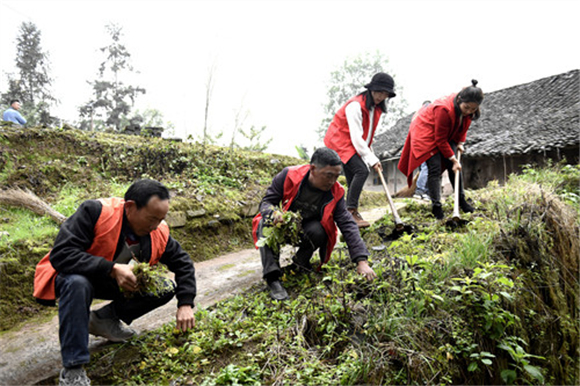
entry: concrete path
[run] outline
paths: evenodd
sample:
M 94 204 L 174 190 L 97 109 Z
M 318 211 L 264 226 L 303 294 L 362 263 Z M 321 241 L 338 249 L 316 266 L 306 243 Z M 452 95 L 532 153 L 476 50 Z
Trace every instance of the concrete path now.
M 58 319 L 55 315 L 51 320 L 41 324 L 37 321 L 28 323 L 17 331 L 12 331 L 0 336 L 0 385 L 31 385 L 57 375 L 62 366 L 61 362 L 58 332 Z M 196 306 L 206 308 L 233 295 L 240 293 L 261 280 L 261 263 L 259 253 L 255 248 L 225 255 L 205 262 L 195 263 L 198 294 L 196 298 Z M 134 321 L 130 326 L 139 332 L 158 328 L 167 323 L 175 320 L 176 300 L 174 299 L 167 304 Z M 373 222 L 387 214 L 384 207 L 361 213 L 366 220 Z M 92 350 L 105 343 L 105 339 L 91 336 L 89 345 Z M 283 248 L 281 265 L 286 265 L 289 261 L 289 251 Z M 98 308 L 106 303 L 101 303 L 92 308 Z

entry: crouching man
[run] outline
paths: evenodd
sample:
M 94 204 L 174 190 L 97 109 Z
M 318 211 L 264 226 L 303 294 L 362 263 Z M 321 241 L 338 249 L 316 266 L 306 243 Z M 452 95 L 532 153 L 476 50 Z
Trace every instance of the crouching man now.
M 116 342 L 123 341 L 134 336 L 136 332 L 127 326 L 134 320 L 171 300 L 174 294 L 178 299 L 176 318 L 177 328 L 183 331 L 195 327 L 193 307 L 196 294 L 195 269 L 189 256 L 169 234 L 169 229 L 164 219 L 169 209 L 169 192 L 165 186 L 155 180 L 141 180 L 132 184 L 123 197 L 84 201 L 75 213 L 63 223 L 51 251 L 40 261 L 36 268 L 34 287 L 34 296 L 43 304 L 53 304 L 58 298 L 59 316 L 59 334 L 63 367 L 59 380 L 60 385 L 89 385 L 90 381 L 82 367 L 90 361 L 88 345 L 89 333 Z M 175 275 L 176 286 L 169 278 L 158 294 L 137 293 L 137 281 L 130 264 L 131 259 L 151 264 L 164 263 Z M 105 299 L 113 301 L 96 311 L 89 311 L 93 299 Z M 135 293 L 128 297 L 121 290 Z
M 345 239 L 351 259 L 356 265 L 357 272 L 370 281 L 377 276 L 367 262 L 369 253 L 360 235 L 359 229 L 352 216 L 347 210 L 344 198 L 344 189 L 337 181 L 342 169 L 341 159 L 335 151 L 328 148 L 318 148 L 312 156 L 310 164 L 288 167 L 275 176 L 260 204 L 260 211 L 253 220 L 253 235 L 255 244 L 263 235 L 263 228 L 283 221 L 283 214 L 274 208 L 282 206 L 285 211 L 300 212 L 302 219 L 302 239 L 293 260 L 296 265 L 307 270 L 311 268 L 310 261 L 315 251 L 319 250 L 321 265 L 329 260 L 337 238 L 337 224 Z M 263 269 L 263 276 L 269 286 L 271 297 L 276 300 L 283 300 L 289 298 L 280 281 L 281 271 L 278 253 L 266 245 L 259 247 Z

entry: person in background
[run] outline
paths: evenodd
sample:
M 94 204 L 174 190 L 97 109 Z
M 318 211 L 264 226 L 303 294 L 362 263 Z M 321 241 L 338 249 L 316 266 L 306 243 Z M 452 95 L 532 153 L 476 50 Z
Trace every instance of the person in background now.
M 472 121 L 480 117 L 480 106 L 484 97 L 482 90 L 477 85 L 477 81 L 472 79 L 472 85 L 464 88 L 459 92 L 439 99 L 427 106 L 421 108 L 412 121 L 410 127 L 398 166 L 399 170 L 408 177 L 408 186 L 412 185 L 413 171 L 425 161 L 429 170 L 427 183 L 432 205 L 432 213 L 438 219 L 443 219 L 444 215 L 441 202 L 441 174 L 446 168 L 452 185 L 454 184 L 455 174 L 461 172 L 461 166 L 456 157 L 457 151 L 465 152 L 464 145 L 469 127 Z M 454 189 L 459 189 L 459 206 L 465 212 L 473 212 L 474 208 L 466 201 L 463 186 L 463 180 L 460 175 L 458 188 L 454 185 Z
M 419 176 L 417 180 L 417 184 L 414 195 L 415 198 L 426 200 L 430 200 L 427 183 L 428 179 L 428 167 L 426 162 L 421 164 L 420 169 Z
M 373 76 L 370 83 L 364 86 L 367 90 L 349 99 L 336 113 L 325 135 L 324 142 L 327 147 L 334 150 L 339 154 L 347 181 L 348 191 L 346 203 L 347 208 L 359 228 L 369 227 L 370 223 L 362 218 L 358 210 L 360 196 L 369 173 L 370 166 L 378 173 L 382 173 L 382 167 L 378 158 L 371 149 L 372 144 L 378 123 L 382 114 L 387 112 L 386 104 L 389 98 L 395 97 L 393 78 L 388 74 L 380 72 Z
M 195 319 L 193 310 L 196 293 L 195 269 L 189 256 L 169 234 L 169 226 L 163 221 L 169 209 L 169 190 L 159 182 L 152 180 L 139 180 L 130 186 L 124 197 L 85 201 L 62 225 L 52 249 L 37 265 L 34 283 L 34 295 L 41 304 L 54 304 L 58 298 L 59 316 L 59 334 L 63 367 L 59 380 L 59 385 L 89 385 L 90 381 L 82 367 L 91 361 L 88 346 L 90 334 L 103 337 L 114 342 L 121 342 L 134 336 L 136 332 L 128 326 L 132 321 L 177 297 L 176 328 L 183 331 L 195 327 Z M 157 286 L 159 293 L 142 293 L 137 290 L 137 280 L 130 262 L 134 260 L 152 265 L 159 263 L 165 264 L 175 275 L 176 285 L 167 278 Z M 93 299 L 105 299 L 113 301 L 95 311 L 89 310 Z M 126 297 L 126 293 L 133 293 L 131 297 Z
M 280 255 L 266 245 L 258 247 L 257 242 L 263 235 L 264 228 L 283 222 L 283 214 L 276 208 L 283 204 L 283 211 L 300 212 L 302 219 L 302 239 L 298 249 L 292 260 L 300 269 L 308 271 L 312 269 L 310 261 L 315 251 L 319 250 L 321 266 L 329 260 L 337 238 L 337 225 L 345 239 L 352 262 L 356 265 L 357 272 L 370 281 L 377 276 L 367 262 L 369 253 L 360 235 L 359 229 L 347 209 L 344 200 L 344 189 L 337 180 L 341 172 L 341 159 L 335 151 L 327 148 L 319 148 L 312 155 L 310 164 L 288 167 L 275 176 L 260 204 L 260 211 L 253 219 L 253 237 L 261 256 L 264 278 L 269 286 L 271 297 L 276 300 L 285 300 L 289 295 L 280 282 L 281 270 L 279 261 Z
M 427 184 L 428 176 L 428 168 L 426 162 L 423 162 L 420 167 L 419 175 L 417 180 L 417 184 L 414 196 L 416 198 L 430 201 L 430 197 L 429 197 Z M 421 108 L 429 105 L 432 101 L 427 100 L 423 102 Z M 417 116 L 418 112 L 414 114 L 413 120 Z
M 19 111 L 21 107 L 20 101 L 16 99 L 10 101 L 10 107 L 4 111 L 3 116 L 3 120 L 6 121 L 15 123 L 24 126 L 27 122 L 25 118 L 21 115 Z

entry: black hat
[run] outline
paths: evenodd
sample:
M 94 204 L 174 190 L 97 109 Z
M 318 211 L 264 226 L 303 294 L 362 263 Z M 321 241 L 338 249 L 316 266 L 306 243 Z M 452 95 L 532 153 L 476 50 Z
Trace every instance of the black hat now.
M 374 75 L 370 83 L 364 86 L 371 91 L 385 91 L 389 93 L 391 98 L 396 96 L 396 94 L 394 91 L 394 82 L 393 78 L 389 75 L 381 72 Z

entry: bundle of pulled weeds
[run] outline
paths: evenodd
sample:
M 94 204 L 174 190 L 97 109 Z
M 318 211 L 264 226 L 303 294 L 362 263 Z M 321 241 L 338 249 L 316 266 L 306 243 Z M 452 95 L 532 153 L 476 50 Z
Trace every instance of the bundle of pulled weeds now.
M 282 213 L 282 221 L 275 224 L 274 225 L 271 219 L 266 219 L 262 232 L 263 236 L 258 240 L 257 245 L 258 247 L 267 246 L 271 248 L 275 253 L 279 253 L 281 247 L 285 245 L 297 246 L 300 244 L 302 231 L 302 217 L 299 212 L 285 211 L 279 208 L 280 209 L 275 209 Z
M 172 284 L 164 277 L 167 273 L 167 269 L 162 265 L 157 264 L 152 266 L 147 263 L 138 262 L 134 264 L 132 270 L 137 279 L 137 289 L 133 292 L 124 291 L 125 298 L 131 298 L 136 294 L 157 296 L 168 291 L 171 288 L 167 288 Z
M 66 219 L 66 217 L 52 208 L 35 194 L 26 188 L 25 190 L 18 188 L 8 188 L 10 189 L 0 190 L 0 204 L 10 205 L 16 207 L 29 209 L 33 212 L 42 216 L 46 214 L 59 224 L 62 224 Z

